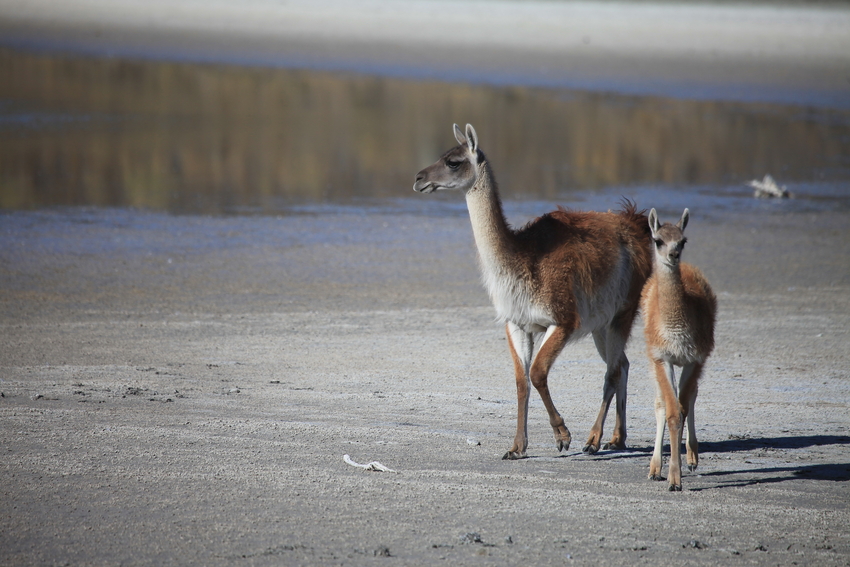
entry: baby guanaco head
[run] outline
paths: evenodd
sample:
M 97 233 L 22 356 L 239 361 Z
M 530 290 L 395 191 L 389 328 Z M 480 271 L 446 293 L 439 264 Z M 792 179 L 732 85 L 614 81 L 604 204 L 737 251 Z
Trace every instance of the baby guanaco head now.
M 689 209 L 685 209 L 679 221 L 674 225 L 667 223 L 660 225 L 656 211 L 654 207 L 650 212 L 648 219 L 654 246 L 656 262 L 673 269 L 679 265 L 682 253 L 687 240 L 684 234 L 684 230 L 687 225 L 689 217 Z

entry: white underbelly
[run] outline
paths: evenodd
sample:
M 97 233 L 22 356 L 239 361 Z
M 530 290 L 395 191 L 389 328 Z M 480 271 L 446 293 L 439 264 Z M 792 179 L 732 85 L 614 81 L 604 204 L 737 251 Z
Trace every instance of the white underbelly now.
M 584 290 L 577 287 L 574 291 L 577 313 L 580 320 L 580 328 L 578 333 L 584 335 L 607 326 L 623 308 L 627 301 L 631 277 L 626 250 L 621 250 L 617 264 L 606 281 L 592 294 L 587 294 Z
M 526 283 L 520 279 L 502 275 L 495 275 L 490 276 L 485 272 L 484 283 L 496 311 L 497 319 L 501 322 L 512 322 L 527 332 L 541 332 L 556 323 L 550 309 L 535 300 Z

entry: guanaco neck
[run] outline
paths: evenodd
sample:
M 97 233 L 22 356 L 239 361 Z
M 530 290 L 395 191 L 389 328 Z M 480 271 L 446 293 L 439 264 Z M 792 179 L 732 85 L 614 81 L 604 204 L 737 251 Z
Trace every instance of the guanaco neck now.
M 654 270 L 659 283 L 666 285 L 679 285 L 681 282 L 681 277 L 680 264 L 672 265 L 672 266 L 657 259 L 656 258 Z
M 482 158 L 478 165 L 478 175 L 476 183 L 466 194 L 466 199 L 470 216 L 474 237 L 482 265 L 485 270 L 503 273 L 507 270 L 507 260 L 513 250 L 513 243 L 514 235 L 505 218 L 496 182 L 489 164 L 481 153 Z
M 683 296 L 683 286 L 680 268 L 681 264 L 677 264 L 673 266 L 668 265 L 656 259 L 654 270 L 656 282 L 656 288 L 657 300 L 663 307 L 662 312 L 672 315 L 678 314 L 682 306 Z

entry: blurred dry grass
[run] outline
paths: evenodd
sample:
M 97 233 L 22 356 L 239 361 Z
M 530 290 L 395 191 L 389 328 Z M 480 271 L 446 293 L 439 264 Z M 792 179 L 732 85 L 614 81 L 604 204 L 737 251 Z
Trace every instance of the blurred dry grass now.
M 46 55 L 0 48 L 0 208 L 29 208 L 50 205 L 136 206 L 180 212 L 221 212 L 245 206 L 272 210 L 283 201 L 320 201 L 367 197 L 409 196 L 414 174 L 452 145 L 451 122 L 474 123 L 506 195 L 552 198 L 571 189 L 638 184 L 686 185 L 737 182 L 770 172 L 786 180 L 809 180 L 821 175 L 846 177 L 850 163 L 850 113 L 770 105 L 632 97 L 517 87 L 493 87 L 278 69 Z

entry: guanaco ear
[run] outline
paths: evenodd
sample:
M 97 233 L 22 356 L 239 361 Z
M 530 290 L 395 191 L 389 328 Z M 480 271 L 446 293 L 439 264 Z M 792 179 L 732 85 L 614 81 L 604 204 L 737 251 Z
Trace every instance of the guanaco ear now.
M 455 123 L 453 126 L 454 135 L 459 144 L 463 145 L 467 143 L 467 139 L 457 124 Z
M 648 218 L 648 222 L 651 232 L 654 237 L 660 227 L 659 225 L 657 213 L 653 207 L 650 212 Z
M 478 139 L 477 134 L 475 130 L 471 124 L 466 124 L 466 136 L 469 149 L 471 153 L 476 154 L 478 147 Z
M 682 216 L 677 225 L 680 229 L 680 230 L 684 231 L 688 223 L 689 217 L 689 211 L 686 207 L 683 212 Z

